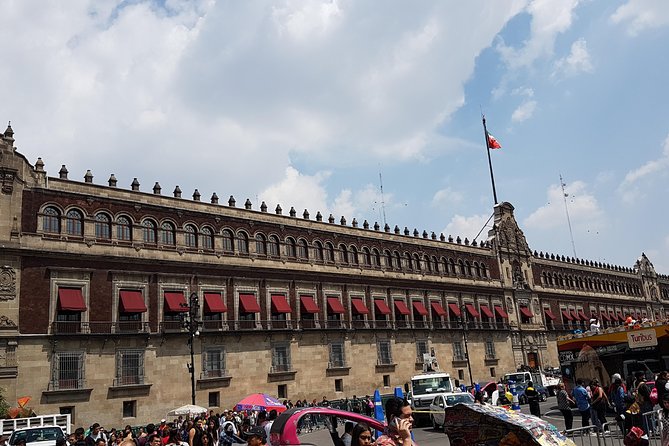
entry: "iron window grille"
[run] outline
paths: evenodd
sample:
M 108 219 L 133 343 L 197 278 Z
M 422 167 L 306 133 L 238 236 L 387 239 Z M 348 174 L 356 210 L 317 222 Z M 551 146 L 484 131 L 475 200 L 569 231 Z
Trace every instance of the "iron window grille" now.
M 496 359 L 496 355 L 495 346 L 494 342 L 491 340 L 487 340 L 485 343 L 485 359 Z
M 453 343 L 453 356 L 455 361 L 463 361 L 467 359 L 464 350 L 462 341 L 457 341 Z
M 278 344 L 273 346 L 272 351 L 272 360 L 271 373 L 288 372 L 292 370 L 291 363 L 290 353 L 290 349 L 289 345 L 285 344 Z
M 377 348 L 377 365 L 393 365 L 392 358 L 391 345 L 389 340 L 378 341 Z
M 53 357 L 51 381 L 49 386 L 51 390 L 72 390 L 84 388 L 84 352 L 56 352 Z
M 424 359 L 424 354 L 428 354 L 429 353 L 427 340 L 417 340 L 416 343 L 416 362 L 419 363 L 423 363 Z
M 329 346 L 329 361 L 328 368 L 342 368 L 346 367 L 344 344 L 343 342 L 332 342 Z
M 203 357 L 202 374 L 204 378 L 222 377 L 227 376 L 225 349 L 221 348 L 214 348 L 205 350 Z
M 144 350 L 136 349 L 125 349 L 116 351 L 116 376 L 114 384 L 116 386 L 137 385 L 144 384 L 145 379 L 144 372 Z

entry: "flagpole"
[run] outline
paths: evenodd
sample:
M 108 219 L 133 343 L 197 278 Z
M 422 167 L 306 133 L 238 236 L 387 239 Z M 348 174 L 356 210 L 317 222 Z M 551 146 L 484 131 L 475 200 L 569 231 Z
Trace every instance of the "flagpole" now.
M 486 126 L 486 120 L 484 115 L 482 113 L 482 120 L 484 131 L 484 135 L 486 144 L 489 166 L 491 181 L 494 200 L 494 204 L 497 205 L 498 203 L 496 192 L 495 184 L 490 152 L 490 147 L 487 129 Z

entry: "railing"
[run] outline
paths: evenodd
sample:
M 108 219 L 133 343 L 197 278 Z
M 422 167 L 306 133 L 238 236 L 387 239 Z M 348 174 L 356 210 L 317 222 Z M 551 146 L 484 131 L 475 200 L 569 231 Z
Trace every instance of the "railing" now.
M 425 328 L 429 328 L 429 322 L 426 320 L 416 320 L 413 322 L 414 328 L 418 328 L 420 329 Z
M 53 322 L 51 325 L 51 334 L 97 334 L 124 333 L 130 334 L 135 333 L 149 333 L 149 326 L 148 322 L 136 321 L 128 321 L 114 322 L 109 321 L 105 322 Z
M 270 368 L 270 372 L 268 373 L 285 373 L 292 372 L 293 370 L 291 364 L 279 364 L 277 365 L 272 365 Z
M 315 329 L 320 328 L 320 326 L 319 322 L 313 319 L 303 319 L 299 321 L 299 328 L 304 329 Z
M 393 323 L 395 323 L 395 327 L 401 329 L 407 328 L 411 328 L 410 322 L 408 320 L 404 319 L 400 320 L 397 320 Z
M 362 329 L 369 328 L 369 327 L 368 323 L 364 320 L 354 320 L 352 321 L 351 322 L 351 327 L 355 329 Z
M 160 323 L 160 331 L 164 333 L 167 332 L 187 332 L 188 330 L 187 328 L 182 325 L 181 321 L 165 321 Z
M 345 361 L 336 361 L 334 362 L 328 362 L 328 364 L 327 368 L 330 369 L 340 369 L 347 368 L 347 365 Z
M 345 326 L 344 321 L 338 320 L 325 320 L 324 323 L 323 328 L 336 329 L 340 329 L 345 328 Z
M 272 320 L 268 323 L 267 327 L 273 329 L 292 329 L 292 321 L 290 320 Z
M 78 379 L 61 379 L 51 380 L 48 385 L 48 391 L 65 390 L 76 390 L 85 388 L 85 380 L 82 378 Z
M 230 377 L 229 373 L 227 369 L 215 369 L 211 370 L 204 370 L 201 372 L 200 379 L 223 378 Z
M 376 328 L 390 328 L 393 326 L 392 325 L 388 320 L 382 319 L 384 320 L 374 320 L 373 322 L 373 326 Z
M 202 331 L 221 331 L 228 330 L 228 324 L 226 320 L 205 320 L 202 324 Z
M 128 375 L 114 378 L 113 383 L 113 387 L 129 386 L 134 385 L 140 385 L 144 384 L 145 378 L 143 374 L 135 374 L 133 375 Z

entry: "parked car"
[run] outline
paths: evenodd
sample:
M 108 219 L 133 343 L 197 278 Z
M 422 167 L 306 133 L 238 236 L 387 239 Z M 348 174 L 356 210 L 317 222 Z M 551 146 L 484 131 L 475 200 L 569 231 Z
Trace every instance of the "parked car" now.
M 540 385 L 534 385 L 535 390 L 539 393 L 539 400 L 542 402 L 547 401 L 549 394 L 548 390 L 544 387 Z M 527 386 L 523 387 L 518 387 L 516 388 L 518 396 L 519 404 L 525 404 L 528 402 L 526 397 L 525 392 Z
M 20 440 L 25 440 L 27 446 L 55 446 L 57 438 L 65 438 L 65 434 L 60 426 L 42 426 L 38 427 L 17 429 L 13 431 L 9 439 L 9 445 L 15 445 Z
M 459 403 L 468 404 L 474 404 L 474 398 L 469 392 L 456 392 L 454 393 L 445 393 L 439 394 L 434 397 L 430 407 L 432 425 L 435 430 L 443 427 L 445 420 L 445 408 L 448 407 L 453 406 Z

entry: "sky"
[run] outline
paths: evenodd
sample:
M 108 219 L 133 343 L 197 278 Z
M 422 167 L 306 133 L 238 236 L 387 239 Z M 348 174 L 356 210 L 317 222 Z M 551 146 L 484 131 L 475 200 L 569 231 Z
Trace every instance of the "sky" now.
M 0 122 L 11 122 L 18 149 L 33 164 L 40 156 L 50 177 L 66 164 L 70 179 L 81 181 L 89 168 L 96 184 L 105 184 L 113 172 L 124 189 L 137 177 L 142 191 L 150 192 L 157 181 L 168 196 L 178 184 L 187 199 L 197 188 L 206 202 L 215 191 L 224 204 L 232 194 L 240 206 L 248 197 L 256 210 L 264 200 L 271 211 L 276 207 L 329 215 L 409 229 L 484 240 L 494 206 L 481 115 L 503 148 L 491 151 L 498 200 L 513 203 L 517 220 L 533 250 L 630 267 L 644 251 L 660 274 L 669 274 L 669 234 L 667 198 L 669 189 L 669 92 L 665 84 L 669 70 L 669 3 L 665 0 L 424 0 L 420 1 L 310 0 L 130 0 L 1 0 Z

